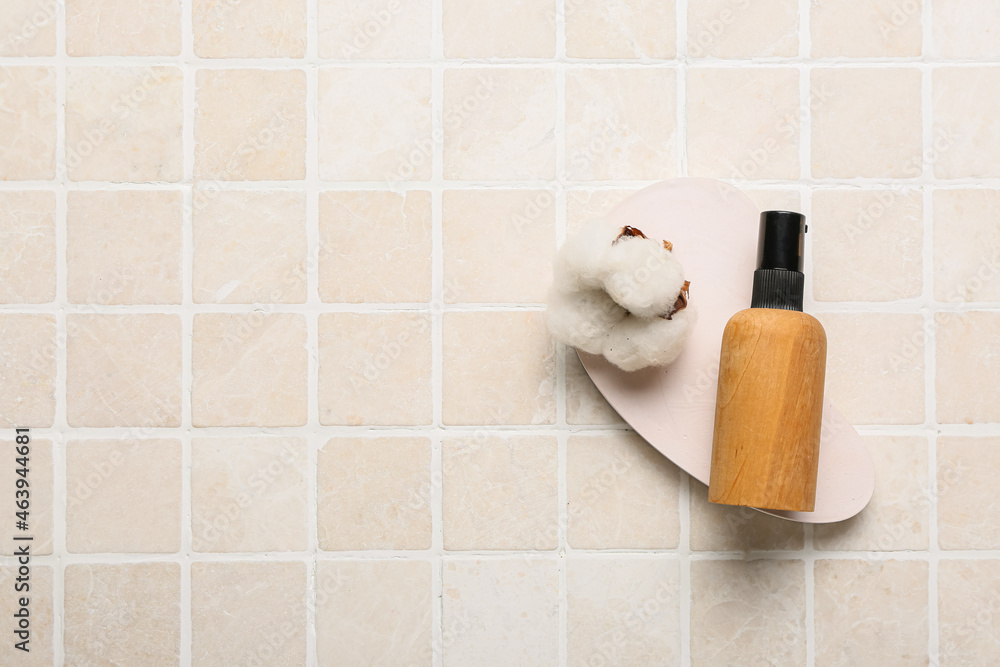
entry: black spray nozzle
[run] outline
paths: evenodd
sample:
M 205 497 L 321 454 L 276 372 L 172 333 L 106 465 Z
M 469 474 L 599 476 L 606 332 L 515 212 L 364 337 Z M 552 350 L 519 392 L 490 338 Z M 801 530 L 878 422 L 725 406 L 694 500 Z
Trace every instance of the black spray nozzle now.
M 761 212 L 757 252 L 757 269 L 782 269 L 803 272 L 803 236 L 806 231 L 805 218 L 801 213 L 777 210 Z

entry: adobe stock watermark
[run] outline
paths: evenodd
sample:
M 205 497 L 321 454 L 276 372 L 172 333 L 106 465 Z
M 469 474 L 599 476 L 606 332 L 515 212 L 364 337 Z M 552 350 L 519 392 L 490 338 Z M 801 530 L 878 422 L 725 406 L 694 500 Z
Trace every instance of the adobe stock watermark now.
M 345 58 L 355 58 L 363 55 L 365 50 L 377 42 L 403 8 L 402 0 L 388 0 L 383 6 L 373 9 L 366 18 L 356 25 L 350 42 L 344 43 L 341 48 L 341 55 Z
M 0 42 L 0 52 L 4 51 L 6 46 L 12 50 L 17 46 L 33 41 L 40 33 L 42 29 L 52 24 L 56 21 L 59 6 L 64 3 L 60 0 L 45 0 L 36 4 L 36 8 L 24 19 L 18 28 L 8 33 Z M 11 11 L 5 7 L 4 12 Z

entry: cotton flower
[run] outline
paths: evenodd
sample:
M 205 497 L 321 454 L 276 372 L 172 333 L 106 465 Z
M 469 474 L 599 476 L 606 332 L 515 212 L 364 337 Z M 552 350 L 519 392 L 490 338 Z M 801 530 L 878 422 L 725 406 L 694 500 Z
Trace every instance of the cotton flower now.
M 565 242 L 557 255 L 547 311 L 550 331 L 557 340 L 590 354 L 602 354 L 612 363 L 628 372 L 655 365 L 666 365 L 677 358 L 694 323 L 695 315 L 687 300 L 688 283 L 684 279 L 683 269 L 672 253 L 672 244 L 647 238 L 639 229 L 619 226 L 605 219 L 598 219 L 589 223 L 578 233 Z

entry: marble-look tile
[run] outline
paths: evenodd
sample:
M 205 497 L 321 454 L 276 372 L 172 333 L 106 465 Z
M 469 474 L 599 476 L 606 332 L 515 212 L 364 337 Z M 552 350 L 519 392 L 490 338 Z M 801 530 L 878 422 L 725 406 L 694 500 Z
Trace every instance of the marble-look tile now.
M 431 71 L 427 68 L 378 67 L 353 68 L 331 67 L 319 71 L 318 123 L 319 127 L 319 177 L 326 181 L 376 181 L 394 183 L 402 181 L 425 181 L 431 179 L 435 139 L 431 124 Z
M 587 190 L 568 190 L 566 197 L 566 232 L 567 236 L 574 234 L 588 222 L 593 219 L 605 215 L 630 196 L 636 193 L 639 189 Z
M 679 470 L 635 433 L 621 432 L 606 435 L 575 435 L 570 437 L 567 448 L 566 480 L 568 516 L 567 537 L 570 546 L 577 549 L 675 549 L 678 545 L 680 531 L 679 502 Z
M 195 303 L 305 303 L 307 296 L 306 258 L 307 252 L 306 193 L 285 191 L 252 191 L 226 190 L 210 194 L 204 191 L 204 202 L 193 209 L 193 299 Z
M 800 192 L 795 190 L 779 189 L 742 189 L 743 193 L 747 195 L 756 206 L 759 211 L 774 210 L 802 211 L 802 198 Z M 815 207 L 812 214 L 816 213 Z
M 67 361 L 66 382 L 67 422 L 72 427 L 101 427 L 124 426 L 147 427 L 177 427 L 181 425 L 181 377 L 182 371 L 181 318 L 175 314 L 151 314 L 70 314 L 66 316 L 67 337 L 66 350 Z
M 554 178 L 556 162 L 556 80 L 554 71 L 537 68 L 482 68 L 446 69 L 444 77 L 443 175 L 448 180 L 529 180 Z
M 796 180 L 800 173 L 799 151 L 800 131 L 799 72 L 791 68 L 697 68 L 689 71 L 687 79 L 687 136 L 688 168 L 690 175 L 742 180 L 779 179 Z
M 235 552 L 300 551 L 307 548 L 307 445 L 302 437 L 252 437 L 192 438 L 191 497 L 192 545 L 196 552 Z
M 444 547 L 449 550 L 551 550 L 558 546 L 557 440 L 552 436 L 515 436 L 505 437 L 476 434 L 470 437 L 446 437 L 442 445 L 443 515 Z
M 144 67 L 68 67 L 66 78 L 66 142 L 65 163 L 70 181 L 148 182 L 153 181 L 178 182 L 183 176 L 182 128 L 183 124 L 183 73 L 179 68 L 170 66 L 148 66 Z
M 912 57 L 922 55 L 922 0 L 910 0 L 906 2 L 891 0 L 814 0 L 810 9 L 811 53 L 813 58 L 836 57 L 879 58 Z
M 4 11 L 0 16 L 0 56 L 56 56 L 56 31 L 58 4 L 49 0 L 5 0 Z
M 181 442 L 175 439 L 131 440 L 71 440 L 66 447 L 66 549 L 71 553 L 176 553 L 181 547 L 181 495 L 182 491 Z
M 182 0 L 145 0 L 139 9 L 134 2 L 127 0 L 65 0 L 66 29 L 66 51 L 68 56 L 176 56 L 180 54 L 182 41 L 181 28 Z
M 449 303 L 543 303 L 552 280 L 552 264 L 555 248 L 556 196 L 548 190 L 447 190 L 443 193 L 442 214 L 444 271 L 444 302 Z
M 30 550 L 33 555 L 47 555 L 53 552 L 53 495 L 54 485 L 53 446 L 51 440 L 37 439 L 29 433 L 27 474 L 30 508 L 28 533 L 18 530 L 13 520 L 0 525 L 0 555 L 12 556 L 20 545 L 14 537 L 29 534 L 32 538 Z M 22 469 L 20 465 L 11 464 L 0 476 L 0 494 L 11 499 L 18 499 L 18 480 L 24 479 L 17 471 Z M 10 453 L 12 459 L 23 444 L 17 444 L 12 433 L 9 440 L 0 440 L 0 448 Z
M 54 616 L 53 567 L 46 565 L 33 564 L 31 568 L 30 581 L 30 595 L 28 608 L 30 616 L 27 642 L 24 646 L 27 652 L 21 650 L 15 645 L 25 640 L 24 636 L 11 634 L 12 638 L 0 645 L 0 660 L 5 664 L 29 667 L 50 667 L 56 664 L 54 656 Z M 0 599 L 0 613 L 4 618 L 13 619 L 15 613 L 20 611 L 20 598 L 13 593 L 18 585 L 24 585 L 17 580 L 21 575 L 17 566 L 0 566 L 0 587 L 12 593 Z
M 117 190 L 113 191 L 72 191 L 67 193 L 66 234 L 67 299 L 72 303 L 129 305 L 144 304 L 180 304 L 182 300 L 182 250 L 183 196 L 180 190 Z
M 924 419 L 924 348 L 927 337 L 922 316 L 915 314 L 877 313 L 822 313 L 817 315 L 827 334 L 828 343 L 825 394 L 852 424 L 921 424 Z
M 933 132 L 932 145 L 925 147 L 926 157 L 933 162 L 933 175 L 941 179 L 975 178 L 994 178 L 1000 175 L 1000 134 L 993 122 L 1000 113 L 1000 101 L 989 92 L 1000 87 L 1000 70 L 994 67 L 941 67 L 934 69 L 932 76 Z
M 427 314 L 395 313 L 324 313 L 319 316 L 319 375 L 318 396 L 320 424 L 327 425 L 419 425 L 432 423 L 431 375 L 432 371 L 431 320 Z
M 819 68 L 812 70 L 810 102 L 812 127 L 811 173 L 814 178 L 916 178 L 923 173 L 922 145 L 921 72 L 916 67 L 898 68 Z
M 770 516 L 748 507 L 734 507 L 708 502 L 708 487 L 692 478 L 690 483 L 690 548 L 694 551 L 738 551 L 801 550 L 804 545 L 804 534 L 802 524 Z
M 996 482 L 995 470 L 1000 469 L 1000 437 L 950 437 L 938 436 L 937 446 L 938 544 L 943 549 L 1000 549 L 1000 489 Z
M 4 136 L 4 146 L 0 153 L 0 181 L 13 180 L 46 180 L 54 178 L 56 173 L 56 68 L 31 66 L 12 67 L 0 67 L 0 93 L 4 102 L 0 107 L 0 136 Z
M 180 662 L 181 620 L 181 569 L 179 563 L 156 562 L 150 563 L 92 564 L 68 564 L 64 574 L 64 648 L 66 665 L 174 665 Z
M 847 667 L 864 664 L 888 664 L 913 667 L 928 665 L 928 563 L 916 560 L 818 560 L 814 567 L 815 586 L 816 666 Z
M 572 180 L 588 180 L 637 179 L 656 180 L 676 176 L 677 169 L 676 75 L 672 68 L 647 68 L 621 69 L 571 69 L 566 72 L 566 149 L 567 177 Z
M 196 178 L 226 180 L 301 180 L 305 178 L 306 124 L 306 76 L 304 71 L 287 69 L 283 70 L 243 69 L 215 70 L 200 69 L 196 76 L 194 135 L 195 142 L 194 173 Z
M 49 303 L 55 298 L 56 286 L 56 260 L 55 231 L 56 197 L 53 191 L 2 191 L 0 195 L 0 303 Z
M 430 563 L 423 561 L 383 560 L 359 561 L 319 561 L 316 572 L 316 651 L 320 665 L 362 664 L 375 666 L 408 665 L 430 667 L 432 660 L 432 584 Z
M 674 0 L 623 0 L 613 3 L 596 0 L 576 0 L 565 5 L 566 55 L 571 58 L 626 59 L 673 58 L 676 54 L 676 24 Z
M 293 667 L 306 664 L 306 567 L 303 562 L 196 562 L 191 564 L 191 652 L 194 663 L 208 667 L 227 667 L 231 665 L 267 665 L 271 667 Z
M 819 301 L 889 301 L 919 297 L 922 289 L 923 209 L 922 192 L 918 189 L 867 188 L 863 190 L 818 190 L 812 194 L 812 217 L 809 228 L 812 235 L 812 249 L 813 297 Z
M 800 665 L 806 663 L 806 598 L 804 563 L 798 560 L 699 560 L 691 563 L 691 664 L 696 667 L 735 664 L 745 665 L 758 664 Z
M 7 428 L 36 427 L 49 427 L 53 425 L 55 416 L 56 344 L 56 319 L 54 315 L 42 314 L 6 314 L 0 314 L 0 427 Z
M 932 5 L 933 45 L 933 54 L 945 58 L 991 60 L 1000 56 L 1000 46 L 996 37 L 1000 24 L 1000 18 L 990 5 L 974 0 L 933 0 Z
M 996 336 L 1000 328 L 1000 312 L 969 311 L 960 313 L 935 313 L 936 376 L 935 383 L 937 418 L 939 423 L 991 423 L 1000 421 L 1000 403 L 996 399 L 996 378 L 1000 376 L 1000 339 Z
M 432 4 L 431 0 L 329 0 L 318 0 L 318 53 L 320 58 L 355 60 L 383 59 L 388 60 L 424 59 L 431 56 Z
M 431 545 L 432 522 L 431 515 L 431 442 L 426 437 L 378 437 L 374 438 L 331 438 L 318 453 L 317 501 L 318 505 L 318 542 L 321 549 L 329 551 L 351 551 L 371 549 L 429 549 Z
M 445 313 L 443 323 L 442 422 L 449 425 L 502 424 L 553 424 L 556 416 L 555 377 L 555 345 L 545 327 L 542 312 L 489 312 Z
M 566 422 L 572 425 L 620 425 L 625 423 L 620 416 L 602 395 L 586 372 L 575 349 L 567 348 L 565 352 L 566 398 Z
M 254 313 L 198 313 L 193 318 L 191 411 L 193 426 L 303 426 L 307 419 L 308 388 L 307 381 L 306 319 L 304 315 L 289 313 Z
M 936 300 L 952 303 L 983 301 L 993 302 L 1000 301 L 1000 227 L 996 223 L 1000 215 L 1000 191 L 993 189 L 977 189 L 951 190 L 935 189 L 933 198 L 934 296 Z
M 567 566 L 567 665 L 663 665 L 680 663 L 681 653 L 680 608 L 680 569 L 678 560 L 644 556 L 612 559 L 580 558 L 569 559 Z
M 873 496 L 866 508 L 856 516 L 841 522 L 816 525 L 814 529 L 814 547 L 823 551 L 923 551 L 929 547 L 929 511 L 932 495 L 931 485 L 928 479 L 927 442 L 923 437 L 901 436 L 865 436 L 864 440 L 875 467 L 876 484 Z
M 449 559 L 443 566 L 442 616 L 443 666 L 450 667 L 473 665 L 484 667 L 526 667 L 530 665 L 552 665 L 558 662 L 559 610 L 559 580 L 556 560 L 552 558 L 522 558 L 516 559 L 497 559 L 483 560 Z
M 442 0 L 442 24 L 445 58 L 550 58 L 556 55 L 556 29 L 555 20 L 557 8 L 555 0 L 510 0 L 500 3 L 489 0 Z
M 689 55 L 698 58 L 792 57 L 798 54 L 798 3 L 794 0 L 691 0 L 688 6 L 688 24 L 687 51 Z
M 195 54 L 202 58 L 301 58 L 305 56 L 307 25 L 307 0 L 255 0 L 251 2 L 216 0 L 193 0 L 192 8 L 193 44 Z
M 988 665 L 1000 662 L 1000 560 L 994 559 L 974 560 L 948 560 L 941 561 L 938 567 L 938 590 L 939 654 L 941 667 L 959 667 L 965 665 Z
M 323 302 L 375 303 L 428 302 L 431 296 L 431 196 L 428 191 L 410 191 L 403 193 L 384 191 L 330 191 L 319 194 L 319 296 Z

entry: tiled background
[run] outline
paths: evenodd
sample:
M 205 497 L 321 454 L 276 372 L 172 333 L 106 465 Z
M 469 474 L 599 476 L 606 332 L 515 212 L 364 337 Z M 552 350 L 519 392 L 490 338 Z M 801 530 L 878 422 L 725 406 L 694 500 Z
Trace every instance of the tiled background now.
M 1 0 L 0 49 L 0 427 L 33 426 L 33 653 L 17 656 L 11 646 L 14 558 L 0 566 L 0 661 L 5 664 L 140 665 L 992 665 L 1000 663 L 1000 110 L 1000 12 L 984 0 L 144 0 Z M 878 490 L 867 511 L 842 525 L 806 527 L 707 503 L 705 490 L 628 432 L 588 382 L 575 356 L 549 340 L 541 318 L 552 253 L 565 234 L 646 184 L 678 175 L 721 177 L 746 190 L 761 208 L 798 207 L 811 221 L 807 308 L 821 317 L 830 337 L 828 393 L 865 436 L 877 464 Z M 13 542 L 14 458 L 8 445 L 0 480 L 0 546 L 9 555 Z

